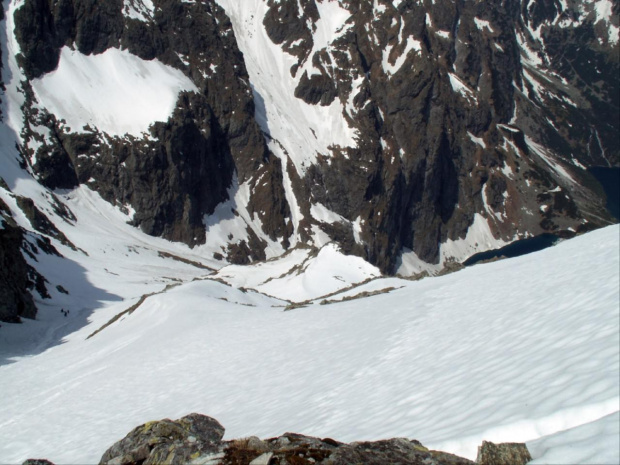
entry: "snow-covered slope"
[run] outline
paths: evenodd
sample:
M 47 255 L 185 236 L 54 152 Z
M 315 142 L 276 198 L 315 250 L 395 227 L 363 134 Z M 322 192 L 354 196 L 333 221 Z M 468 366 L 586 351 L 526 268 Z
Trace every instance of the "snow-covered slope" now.
M 551 464 L 570 464 L 574 463 L 593 464 L 611 464 L 620 463 L 620 412 L 616 412 L 595 421 L 529 442 L 527 446 L 535 458 L 530 464 L 534 465 Z
M 247 287 L 271 296 L 293 302 L 301 302 L 318 299 L 382 275 L 379 270 L 358 257 L 348 256 L 343 255 L 335 244 L 328 244 L 316 253 L 309 249 L 294 250 L 289 254 L 279 259 L 245 267 L 232 265 L 223 268 L 213 275 L 212 279 L 221 279 L 236 287 Z
M 85 324 L 39 355 L 5 359 L 0 369 L 0 436 L 0 462 L 17 462 L 31 456 L 44 456 L 56 462 L 94 463 L 108 446 L 140 422 L 166 417 L 175 418 L 192 411 L 211 415 L 226 425 L 228 438 L 250 435 L 269 436 L 291 431 L 348 441 L 401 436 L 416 438 L 431 447 L 473 457 L 481 441 L 531 441 L 534 458 L 566 457 L 567 442 L 578 448 L 574 463 L 588 463 L 588 457 L 598 457 L 598 463 L 616 463 L 620 455 L 615 434 L 620 400 L 619 227 L 613 226 L 569 240 L 536 254 L 473 267 L 450 275 L 415 282 L 393 279 L 381 286 L 382 278 L 346 292 L 360 299 L 283 311 L 285 302 L 209 279 L 189 282 L 147 298 L 133 311 L 86 340 L 111 317 L 136 303 L 135 298 L 95 312 Z M 126 277 L 143 268 L 140 254 L 126 264 Z M 11 329 L 4 326 L 0 329 L 0 347 L 6 353 Z M 379 295 L 361 298 L 364 290 L 370 291 L 384 289 Z M 589 426 L 542 438 L 593 421 Z M 28 321 L 23 326 L 24 332 L 41 323 Z M 272 269 L 285 270 L 290 266 L 273 264 Z

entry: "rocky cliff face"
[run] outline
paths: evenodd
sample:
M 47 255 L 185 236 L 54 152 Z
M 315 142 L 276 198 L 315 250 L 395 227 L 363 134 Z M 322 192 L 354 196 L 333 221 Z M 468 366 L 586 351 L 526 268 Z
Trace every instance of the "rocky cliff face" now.
M 344 104 L 343 116 L 357 132 L 356 145 L 333 151 L 330 158 L 320 158 L 301 179 L 303 198 L 320 203 L 344 218 L 338 231 L 322 222 L 320 226 L 353 253 L 358 253 L 388 272 L 394 272 L 403 248 L 411 249 L 424 262 L 436 263 L 450 257 L 441 253 L 441 244 L 465 238 L 477 214 L 482 214 L 494 238 L 510 241 L 520 236 L 574 229 L 603 224 L 609 220 L 584 166 L 618 164 L 618 91 L 617 24 L 609 29 L 579 2 L 564 10 L 553 2 L 380 2 L 339 2 L 347 20 L 326 47 L 320 48 L 311 40 L 318 23 L 315 1 L 302 3 L 303 15 L 295 1 L 272 2 L 263 22 L 270 39 L 298 59 L 289 72 L 298 76 L 295 95 L 311 105 L 328 105 L 336 99 Z M 353 241 L 352 223 L 361 224 L 358 240 Z
M 35 269 L 28 265 L 21 250 L 29 245 L 25 241 L 25 231 L 17 225 L 13 218 L 12 210 L 1 197 L 0 200 L 0 322 L 19 323 L 22 317 L 29 318 L 35 318 L 37 311 L 31 292 L 37 283 L 43 297 L 47 294 L 43 278 Z M 0 68 L 0 89 L 4 90 L 2 70 Z M 8 187 L 0 177 L 0 187 L 8 191 Z M 4 20 L 4 10 L 0 7 L 0 20 Z M 30 243 L 31 249 L 28 253 L 37 252 Z M 0 108 L 0 123 L 4 119 Z M 0 48 L 0 64 L 2 61 L 2 52 Z
M 26 167 L 48 189 L 69 189 L 84 183 L 109 202 L 133 212 L 132 223 L 144 232 L 193 246 L 213 241 L 227 260 L 236 264 L 269 257 L 301 242 L 319 246 L 333 239 L 348 253 L 359 255 L 389 273 L 409 274 L 463 260 L 473 253 L 544 232 L 574 233 L 610 223 L 599 185 L 586 169 L 593 165 L 616 166 L 620 163 L 618 108 L 618 2 L 468 1 L 253 0 L 241 6 L 227 0 L 199 0 L 194 2 L 121 0 L 24 0 L 13 16 L 25 97 L 20 149 Z M 82 128 L 73 128 L 43 105 L 30 84 L 56 70 L 64 46 L 88 56 L 119 48 L 143 60 L 156 60 L 185 74 L 196 90 L 181 92 L 170 117 L 140 134 L 113 135 L 85 121 Z M 210 227 L 223 215 L 237 219 L 239 232 L 225 238 L 210 236 Z
M 8 205 L 0 197 L 0 321 L 11 323 L 20 323 L 22 318 L 34 319 L 38 313 L 32 294 L 36 291 L 41 299 L 50 298 L 46 285 L 46 279 L 37 271 L 35 267 L 26 261 L 25 256 L 29 257 L 33 262 L 37 263 L 37 256 L 42 253 L 58 255 L 57 251 L 51 243 L 50 239 L 44 235 L 28 231 L 18 225 L 13 218 L 12 212 Z M 22 209 L 34 228 L 52 236 L 58 234 L 58 238 L 69 244 L 65 237 L 50 223 L 46 216 L 34 207 L 31 200 L 26 198 L 13 196 L 16 203 Z M 8 188 L 0 183 L 0 187 Z

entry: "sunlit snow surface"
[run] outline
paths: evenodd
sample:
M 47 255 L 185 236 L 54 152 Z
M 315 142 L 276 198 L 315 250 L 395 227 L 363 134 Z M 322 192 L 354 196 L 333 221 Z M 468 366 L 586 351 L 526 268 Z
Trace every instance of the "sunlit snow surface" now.
M 396 288 L 388 293 L 330 305 L 314 305 L 283 312 L 282 301 L 247 290 L 242 291 L 213 280 L 196 280 L 149 298 L 138 310 L 86 341 L 86 337 L 106 321 L 96 312 L 92 323 L 65 338 L 64 343 L 34 356 L 15 359 L 0 366 L 0 462 L 19 462 L 31 456 L 45 457 L 59 463 L 96 463 L 107 447 L 141 422 L 167 417 L 176 418 L 193 411 L 213 416 L 225 425 L 228 438 L 250 435 L 267 437 L 291 431 L 346 441 L 403 436 L 417 439 L 427 446 L 474 458 L 480 441 L 530 441 L 535 458 L 567 457 L 567 447 L 578 447 L 570 463 L 618 463 L 619 357 L 619 226 L 613 226 L 565 242 L 535 254 L 473 267 L 447 276 L 412 282 L 393 278 L 377 280 L 347 292 L 350 297 L 365 290 Z M 145 271 L 138 254 L 127 266 Z M 115 304 L 117 312 L 134 303 L 135 299 Z M 265 280 L 254 277 L 244 280 L 249 286 Z M 315 275 L 313 286 L 319 286 L 323 277 Z M 277 265 L 260 269 L 281 272 Z M 579 428 L 538 439 L 574 427 Z
M 344 256 L 339 250 L 337 245 L 330 243 L 321 249 L 315 258 L 310 250 L 298 249 L 276 261 L 261 263 L 251 267 L 234 265 L 227 266 L 220 270 L 214 277 L 221 279 L 237 287 L 247 287 L 268 295 L 296 302 L 300 302 L 319 298 L 338 291 L 348 288 L 353 284 L 360 283 L 368 279 L 380 276 L 380 270 L 359 257 L 351 256 Z
M 166 121 L 175 107 L 179 92 L 183 90 L 196 91 L 195 85 L 183 73 L 156 60 L 146 61 L 126 51 L 112 48 L 99 55 L 84 55 L 65 46 L 61 51 L 60 61 L 57 69 L 31 82 L 38 101 L 59 119 L 65 119 L 72 131 L 83 132 L 83 126 L 88 124 L 112 135 L 141 135 L 154 121 Z

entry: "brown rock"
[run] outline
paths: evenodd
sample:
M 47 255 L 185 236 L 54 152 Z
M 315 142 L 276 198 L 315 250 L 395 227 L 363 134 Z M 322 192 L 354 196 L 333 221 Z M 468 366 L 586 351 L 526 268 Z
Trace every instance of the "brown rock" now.
M 521 443 L 507 443 L 495 444 L 491 442 L 483 441 L 482 446 L 479 447 L 477 462 L 480 465 L 526 465 L 532 458 L 525 444 Z

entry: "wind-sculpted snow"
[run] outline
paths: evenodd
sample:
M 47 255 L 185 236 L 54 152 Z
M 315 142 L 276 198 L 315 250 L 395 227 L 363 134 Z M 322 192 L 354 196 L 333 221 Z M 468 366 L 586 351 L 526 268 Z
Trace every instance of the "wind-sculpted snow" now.
M 418 439 L 427 446 L 473 458 L 481 441 L 530 441 L 591 422 L 620 410 L 619 329 L 619 227 L 615 225 L 562 243 L 539 253 L 473 267 L 451 275 L 414 282 L 389 279 L 390 292 L 328 305 L 315 304 L 285 312 L 282 301 L 210 280 L 193 281 L 145 299 L 141 305 L 91 338 L 84 339 L 115 314 L 137 302 L 132 300 L 95 312 L 91 323 L 67 336 L 62 345 L 0 367 L 0 419 L 0 462 L 18 462 L 29 456 L 43 456 L 57 462 L 95 462 L 110 444 L 141 422 L 167 417 L 176 418 L 194 411 L 213 416 L 226 425 L 228 439 L 252 434 L 267 438 L 291 431 L 348 441 L 402 436 Z M 604 463 L 618 463 L 617 443 L 610 439 L 617 429 L 613 416 L 588 426 L 533 442 L 534 459 L 558 452 L 569 443 L 576 447 L 575 463 L 589 463 L 587 457 L 597 457 Z M 377 289 L 378 280 L 348 292 L 347 296 Z M 125 266 L 145 270 L 139 253 Z M 274 262 L 272 275 L 290 268 L 290 263 L 279 268 Z M 577 438 L 595 436 L 599 439 L 577 443 Z M 304 260 L 304 253 L 288 259 Z M 120 280 L 132 274 L 129 267 Z
M 179 91 L 197 91 L 196 86 L 180 71 L 165 65 L 157 60 L 146 61 L 128 52 L 112 48 L 99 55 L 84 55 L 77 51 L 64 47 L 61 52 L 58 69 L 32 81 L 32 85 L 40 103 L 59 119 L 64 119 L 72 132 L 82 132 L 87 125 L 114 136 L 128 134 L 139 136 L 148 130 L 150 125 L 156 121 L 167 121 L 176 106 Z

